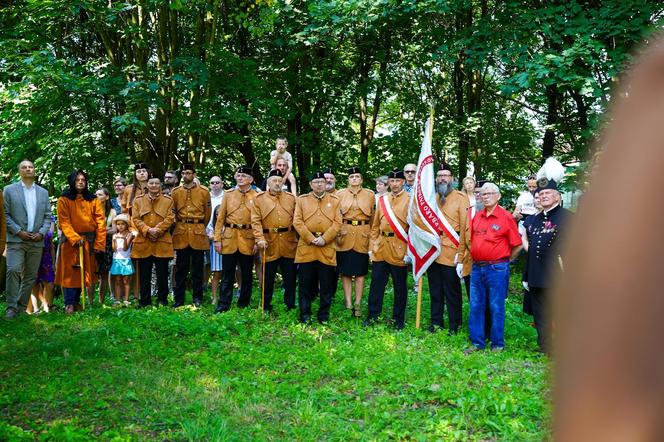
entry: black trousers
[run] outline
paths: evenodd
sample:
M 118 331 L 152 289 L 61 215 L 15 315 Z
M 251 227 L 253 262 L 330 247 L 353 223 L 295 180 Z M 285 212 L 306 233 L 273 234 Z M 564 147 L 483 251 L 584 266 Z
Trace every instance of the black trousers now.
M 233 295 L 232 291 L 235 278 L 236 265 L 239 266 L 241 274 L 241 281 L 240 296 L 238 302 L 238 307 L 247 307 L 250 302 L 253 285 L 253 255 L 245 255 L 239 252 L 231 254 L 222 254 L 222 275 L 218 305 L 223 310 L 230 310 Z
M 331 305 L 333 296 L 336 290 L 337 273 L 334 266 L 324 264 L 319 261 L 298 264 L 299 282 L 299 298 L 300 320 L 304 322 L 308 321 L 311 317 L 311 304 L 317 293 L 320 289 L 320 302 L 317 317 L 319 321 L 325 321 L 329 320 L 329 312 Z
M 204 259 L 204 251 L 188 247 L 176 251 L 176 267 L 175 276 L 174 299 L 175 304 L 179 305 L 183 305 L 185 301 L 186 278 L 191 268 L 193 296 L 194 302 L 202 302 L 203 298 L 203 281 Z
M 168 265 L 171 258 L 163 258 L 151 256 L 149 257 L 136 259 L 139 271 L 140 295 L 139 306 L 146 306 L 151 305 L 151 282 L 153 264 L 156 272 L 157 290 L 157 302 L 162 305 L 167 305 L 168 285 L 169 272 Z
M 434 262 L 427 270 L 431 303 L 430 302 L 431 322 L 432 325 L 443 327 L 444 323 L 443 317 L 445 306 L 447 306 L 449 325 L 450 332 L 457 332 L 461 325 L 462 321 L 462 306 L 461 283 L 454 267 L 444 265 Z
M 266 262 L 264 280 L 265 278 L 264 301 L 264 307 L 266 311 L 272 311 L 272 306 L 271 302 L 273 297 L 275 276 L 278 268 L 279 268 L 283 278 L 284 296 L 284 302 L 287 308 L 291 309 L 295 307 L 296 266 L 293 258 L 288 258 L 283 257 L 270 262 Z
M 376 320 L 382 311 L 384 295 L 389 276 L 391 275 L 393 284 L 394 293 L 393 318 L 397 325 L 404 325 L 405 321 L 405 314 L 407 303 L 407 282 L 408 266 L 398 266 L 392 265 L 384 261 L 377 261 L 372 263 L 372 272 L 368 304 L 369 318 Z
M 533 316 L 538 335 L 537 340 L 540 351 L 546 353 L 550 353 L 551 347 L 551 321 L 550 310 L 548 302 L 549 298 L 547 288 L 533 287 L 529 287 Z

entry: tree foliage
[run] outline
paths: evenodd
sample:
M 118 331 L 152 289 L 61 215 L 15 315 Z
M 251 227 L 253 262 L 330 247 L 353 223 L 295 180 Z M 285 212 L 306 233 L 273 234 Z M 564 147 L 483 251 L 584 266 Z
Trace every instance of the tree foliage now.
M 295 172 L 302 177 L 315 168 L 329 166 L 338 169 L 360 163 L 372 177 L 416 159 L 429 106 L 435 106 L 434 150 L 438 157 L 459 166 L 459 177 L 470 174 L 512 184 L 538 168 L 542 158 L 554 154 L 569 165 L 583 159 L 597 132 L 616 80 L 629 63 L 636 46 L 662 24 L 664 5 L 644 0 L 615 1 L 465 0 L 348 0 L 326 1 L 280 0 L 147 0 L 102 2 L 97 0 L 17 0 L 0 10 L 0 166 L 6 177 L 13 175 L 20 158 L 34 158 L 43 180 L 56 189 L 74 166 L 88 170 L 96 183 L 109 183 L 113 176 L 127 174 L 132 161 L 148 161 L 158 173 L 189 160 L 210 174 L 219 173 L 228 180 L 235 165 L 252 164 L 258 177 L 266 172 L 267 158 L 277 135 L 287 135 L 295 161 Z

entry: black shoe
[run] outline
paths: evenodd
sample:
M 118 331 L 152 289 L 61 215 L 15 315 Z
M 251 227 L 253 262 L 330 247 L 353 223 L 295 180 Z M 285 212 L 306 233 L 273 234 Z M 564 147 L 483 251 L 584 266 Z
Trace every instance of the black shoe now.
M 401 322 L 396 322 L 394 326 L 394 329 L 397 331 L 403 330 L 405 328 L 405 324 Z
M 321 325 L 327 325 L 329 322 L 329 318 L 325 318 L 323 319 L 319 318 L 318 321 Z
M 230 308 L 226 308 L 220 305 L 218 305 L 215 310 L 215 313 L 223 313 L 228 311 L 229 309 Z
M 194 299 L 193 304 L 196 308 L 200 308 L 202 304 L 202 301 L 200 300 L 195 300 Z
M 366 327 L 374 326 L 376 324 L 377 320 L 376 318 L 371 317 L 367 317 L 363 322 L 363 326 Z
M 310 324 L 311 322 L 311 317 L 307 315 L 303 315 L 305 316 L 300 316 L 300 322 L 303 324 Z
M 184 306 L 184 303 L 180 302 L 175 302 L 172 304 L 172 308 L 178 308 Z
M 440 330 L 441 329 L 441 325 L 431 324 L 428 329 L 429 332 L 433 334 L 434 334 Z

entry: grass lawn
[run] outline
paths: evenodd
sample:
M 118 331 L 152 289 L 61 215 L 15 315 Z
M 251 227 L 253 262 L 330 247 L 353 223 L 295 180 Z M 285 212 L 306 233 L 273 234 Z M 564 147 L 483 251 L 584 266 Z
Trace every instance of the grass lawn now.
M 385 324 L 366 329 L 343 309 L 343 293 L 337 292 L 329 325 L 298 325 L 296 311 L 286 312 L 277 293 L 274 314 L 263 321 L 255 308 L 215 315 L 210 304 L 199 310 L 161 308 L 147 309 L 96 307 L 72 316 L 57 313 L 0 321 L 0 440 L 240 440 L 373 440 L 516 441 L 548 439 L 549 361 L 534 354 L 536 330 L 529 326 L 530 318 L 521 312 L 520 282 L 514 277 L 507 305 L 506 350 L 502 353 L 480 352 L 464 357 L 463 350 L 469 346 L 467 328 L 457 336 L 414 330 L 416 297 L 410 295 L 406 329 L 397 333 Z M 428 294 L 425 289 L 422 329 L 428 328 Z M 261 293 L 255 290 L 251 305 L 258 306 Z M 385 304 L 391 314 L 392 295 L 388 292 Z

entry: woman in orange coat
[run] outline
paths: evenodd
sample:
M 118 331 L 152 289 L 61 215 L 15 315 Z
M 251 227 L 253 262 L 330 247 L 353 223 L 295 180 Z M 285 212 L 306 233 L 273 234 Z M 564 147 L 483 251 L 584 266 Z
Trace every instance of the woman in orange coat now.
M 64 239 L 61 243 L 57 266 L 55 283 L 63 287 L 65 302 L 65 312 L 69 314 L 73 313 L 80 301 L 81 287 L 79 248 L 84 246 L 84 287 L 91 287 L 96 281 L 96 266 L 95 253 L 103 254 L 105 247 L 106 228 L 104 212 L 98 199 L 88 189 L 88 177 L 81 169 L 68 175 L 69 189 L 62 193 L 57 202 L 57 210 L 58 220 Z

